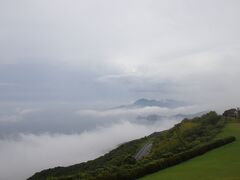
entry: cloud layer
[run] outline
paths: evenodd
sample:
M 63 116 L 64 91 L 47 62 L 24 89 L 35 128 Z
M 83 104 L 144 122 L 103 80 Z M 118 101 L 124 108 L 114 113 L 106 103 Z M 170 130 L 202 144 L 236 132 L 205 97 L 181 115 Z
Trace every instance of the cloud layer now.
M 155 131 L 162 130 L 168 128 L 177 121 L 167 120 L 156 126 L 145 126 L 132 123 L 125 121 L 106 127 L 100 127 L 93 131 L 87 131 L 80 134 L 70 134 L 72 135 L 56 134 L 53 135 L 47 134 L 36 135 L 32 134 L 22 134 L 16 139 L 0 139 L 0 179 L 9 180 L 23 180 L 30 176 L 34 173 L 43 169 L 58 166 L 66 166 L 96 158 L 114 148 L 121 143 L 148 135 Z

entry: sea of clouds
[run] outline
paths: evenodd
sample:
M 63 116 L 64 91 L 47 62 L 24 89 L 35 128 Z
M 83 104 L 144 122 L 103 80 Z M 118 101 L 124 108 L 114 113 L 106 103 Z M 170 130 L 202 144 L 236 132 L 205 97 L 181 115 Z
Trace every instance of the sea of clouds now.
M 194 106 L 183 107 L 172 109 L 157 107 L 125 108 L 88 109 L 73 107 L 69 107 L 69 105 L 64 105 L 56 107 L 43 107 L 39 105 L 24 105 L 15 104 L 6 106 L 1 105 L 0 118 L 0 160 L 0 179 L 9 180 L 23 180 L 37 172 L 47 168 L 71 165 L 93 159 L 108 152 L 122 143 L 148 135 L 154 132 L 164 130 L 169 128 L 181 120 L 173 116 L 180 113 L 187 114 L 191 112 L 197 112 L 200 107 Z M 151 122 L 136 119 L 137 115 L 145 116 L 155 114 L 165 117 L 163 119 Z

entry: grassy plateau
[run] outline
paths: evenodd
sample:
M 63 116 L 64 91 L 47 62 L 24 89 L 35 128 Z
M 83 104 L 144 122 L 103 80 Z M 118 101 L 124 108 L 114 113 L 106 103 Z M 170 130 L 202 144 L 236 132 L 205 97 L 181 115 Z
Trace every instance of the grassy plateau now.
M 216 138 L 220 138 L 228 136 L 234 136 L 238 139 L 233 143 L 229 144 L 211 151 L 203 155 L 177 165 L 141 178 L 140 180 L 188 180 L 240 180 L 240 122 L 229 122 L 224 128 L 222 132 Z

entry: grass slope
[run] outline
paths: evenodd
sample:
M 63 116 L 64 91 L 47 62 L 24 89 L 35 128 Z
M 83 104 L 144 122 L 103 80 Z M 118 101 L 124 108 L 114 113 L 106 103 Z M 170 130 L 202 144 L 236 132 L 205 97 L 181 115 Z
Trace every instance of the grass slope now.
M 159 180 L 157 179 L 166 180 L 193 180 L 191 179 L 198 180 L 240 180 L 240 123 L 228 123 L 222 132 L 218 136 L 219 138 L 228 136 L 232 135 L 236 137 L 237 141 L 217 149 L 211 151 L 202 156 L 197 157 L 193 159 L 175 166 L 141 178 L 141 180 Z

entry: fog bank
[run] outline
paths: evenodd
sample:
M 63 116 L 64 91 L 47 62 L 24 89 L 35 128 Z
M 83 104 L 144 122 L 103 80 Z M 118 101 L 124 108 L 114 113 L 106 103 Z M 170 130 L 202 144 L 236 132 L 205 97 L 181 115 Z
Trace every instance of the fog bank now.
M 156 124 L 148 126 L 136 124 L 126 121 L 121 122 L 107 127 L 99 127 L 93 131 L 86 131 L 80 134 L 74 134 L 70 135 L 58 134 L 51 135 L 47 134 L 36 135 L 32 134 L 20 134 L 17 139 L 5 139 L 0 140 L 0 179 L 9 180 L 23 180 L 30 176 L 36 172 L 48 168 L 58 166 L 66 166 L 96 158 L 97 157 L 104 154 L 110 150 L 116 147 L 121 143 L 148 135 L 155 131 L 166 129 L 173 125 L 177 121 L 173 120 L 166 120 L 156 125 Z

